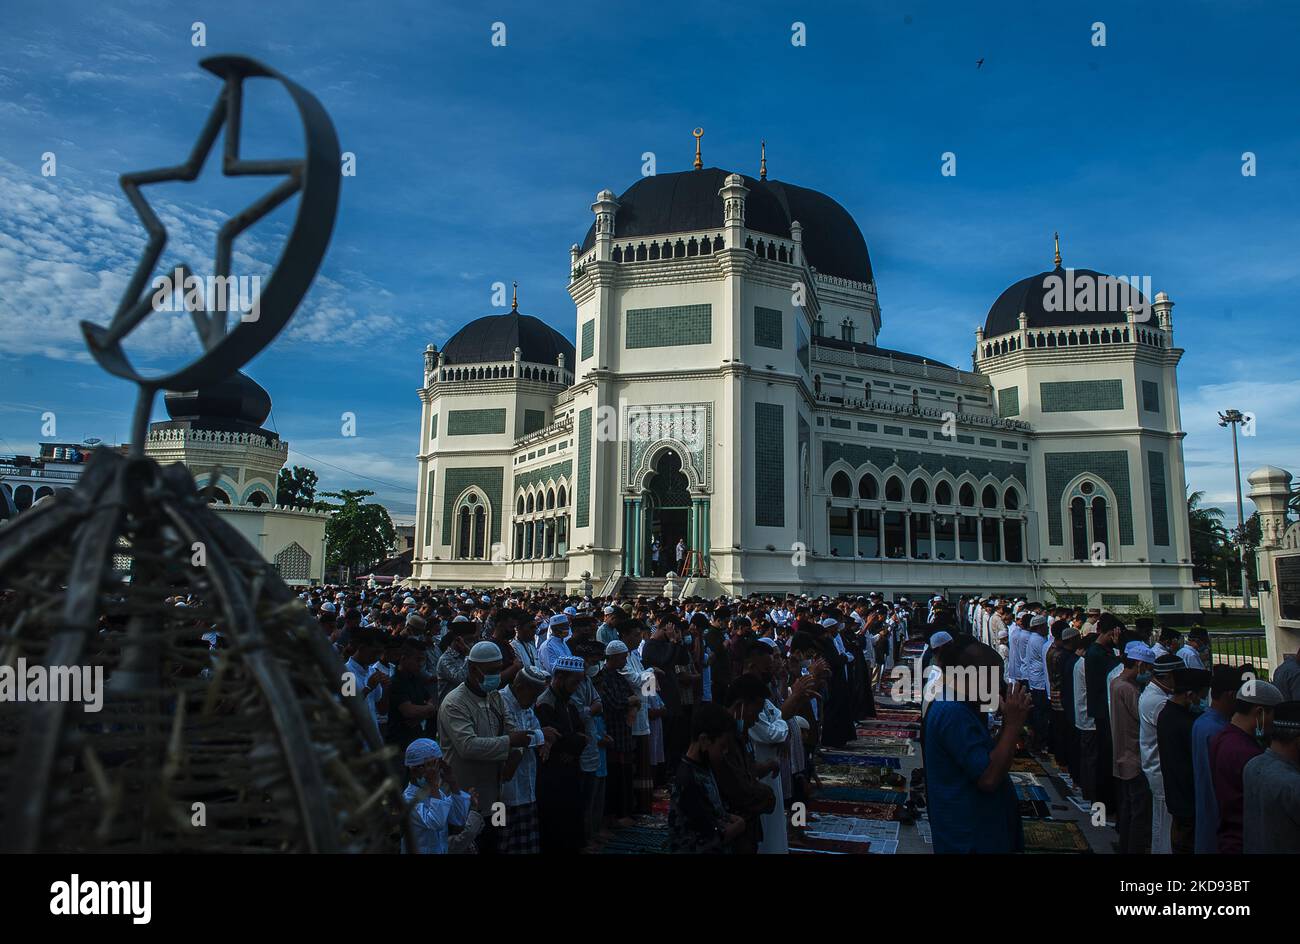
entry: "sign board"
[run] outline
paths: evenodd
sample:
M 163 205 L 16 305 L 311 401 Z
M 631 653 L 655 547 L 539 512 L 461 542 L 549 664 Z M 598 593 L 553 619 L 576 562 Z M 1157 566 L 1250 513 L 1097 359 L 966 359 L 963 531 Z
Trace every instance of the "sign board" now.
M 1300 555 L 1277 556 L 1274 561 L 1275 573 L 1274 590 L 1278 605 L 1278 615 L 1282 620 L 1300 621 Z

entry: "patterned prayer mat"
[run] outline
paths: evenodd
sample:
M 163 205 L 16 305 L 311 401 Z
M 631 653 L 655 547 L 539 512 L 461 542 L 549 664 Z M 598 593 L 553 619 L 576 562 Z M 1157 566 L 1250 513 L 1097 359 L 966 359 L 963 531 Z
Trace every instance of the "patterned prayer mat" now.
M 900 826 L 897 822 L 876 820 L 868 818 L 842 815 L 824 815 L 807 825 L 803 835 L 810 838 L 842 839 L 854 841 L 881 841 L 898 839 Z
M 1050 799 L 1050 795 L 1045 787 L 1038 785 L 1016 783 L 1015 787 L 1017 798 L 1021 800 L 1046 801 Z
M 818 778 L 825 785 L 852 785 L 895 790 L 907 790 L 907 780 L 893 768 L 877 766 L 839 765 L 827 765 L 817 767 Z
M 846 786 L 826 786 L 815 795 L 818 800 L 869 803 L 892 803 L 902 805 L 906 800 L 907 796 L 906 792 Z
M 617 829 L 608 840 L 597 850 L 599 854 L 655 854 L 666 853 L 668 836 L 666 824 L 657 826 L 630 826 Z
M 827 751 L 822 756 L 828 766 L 887 767 L 895 769 L 901 768 L 901 759 L 891 756 Z M 827 768 L 818 766 L 819 772 Z
M 1076 823 L 1048 820 L 1022 820 L 1025 843 L 1025 851 L 1029 853 L 1087 853 L 1091 851 L 1088 843 L 1081 829 Z
M 1011 764 L 1010 769 L 1013 772 L 1026 772 L 1035 774 L 1046 775 L 1046 771 L 1038 761 L 1031 757 L 1014 757 Z
M 893 720 L 919 723 L 921 718 L 920 711 L 901 709 L 878 709 L 875 717 L 872 721 L 879 722 L 887 720 Z
M 854 802 L 810 799 L 807 803 L 809 813 L 821 815 L 852 816 L 875 820 L 897 821 L 902 815 L 903 805 L 894 803 Z
M 1049 803 L 1043 800 L 1027 799 L 1021 798 L 1018 803 L 1019 814 L 1022 819 L 1033 819 L 1038 820 L 1051 819 L 1051 809 Z
M 858 842 L 802 836 L 791 840 L 789 846 L 791 853 L 816 852 L 832 852 L 844 854 L 868 854 L 871 842 Z
M 912 740 L 919 738 L 919 729 L 877 727 L 860 728 L 856 731 L 858 739 L 879 738 L 895 738 Z
M 912 755 L 915 751 L 915 743 L 908 739 L 874 737 L 859 740 L 839 752 L 903 757 Z
M 1020 771 L 1011 771 L 1010 778 L 1015 785 L 1040 785 L 1041 781 L 1039 776 L 1032 773 Z

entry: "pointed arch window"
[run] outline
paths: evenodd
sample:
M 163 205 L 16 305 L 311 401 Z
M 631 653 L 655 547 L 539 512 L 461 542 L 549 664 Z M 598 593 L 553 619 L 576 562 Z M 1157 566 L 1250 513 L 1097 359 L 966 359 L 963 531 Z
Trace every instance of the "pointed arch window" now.
M 469 491 L 458 502 L 454 517 L 456 534 L 453 543 L 456 559 L 469 560 L 486 560 L 488 556 L 487 539 L 490 511 L 481 495 L 475 491 Z

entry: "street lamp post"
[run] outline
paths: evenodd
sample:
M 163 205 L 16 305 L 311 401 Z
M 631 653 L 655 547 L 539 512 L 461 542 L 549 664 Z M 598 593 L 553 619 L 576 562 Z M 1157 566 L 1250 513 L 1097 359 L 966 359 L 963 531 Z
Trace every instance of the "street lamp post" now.
M 1245 553 L 1245 524 L 1241 485 L 1237 436 L 1237 425 L 1245 421 L 1243 415 L 1239 410 L 1230 409 L 1219 413 L 1220 427 L 1231 427 L 1234 457 L 1234 480 L 1236 487 L 1236 499 L 1238 516 L 1237 539 L 1239 554 L 1243 608 L 1249 608 L 1250 596 L 1247 580 L 1247 571 Z

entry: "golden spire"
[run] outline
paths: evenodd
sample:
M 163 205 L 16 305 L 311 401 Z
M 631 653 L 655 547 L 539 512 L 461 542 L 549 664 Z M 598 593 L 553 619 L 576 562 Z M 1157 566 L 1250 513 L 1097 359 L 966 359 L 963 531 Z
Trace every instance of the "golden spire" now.
M 1054 263 L 1055 268 L 1060 268 L 1062 260 L 1059 244 L 1059 232 L 1055 232 L 1054 235 L 1055 248 Z
M 518 305 L 517 286 L 517 280 L 512 282 L 513 287 L 512 312 L 517 312 Z
M 766 180 L 767 174 L 767 169 L 765 153 L 765 140 L 761 140 L 761 145 L 760 178 L 760 180 Z
M 696 148 L 693 168 L 697 170 L 702 168 L 701 148 L 700 141 L 705 131 L 702 128 L 696 127 L 692 133 L 696 140 Z

